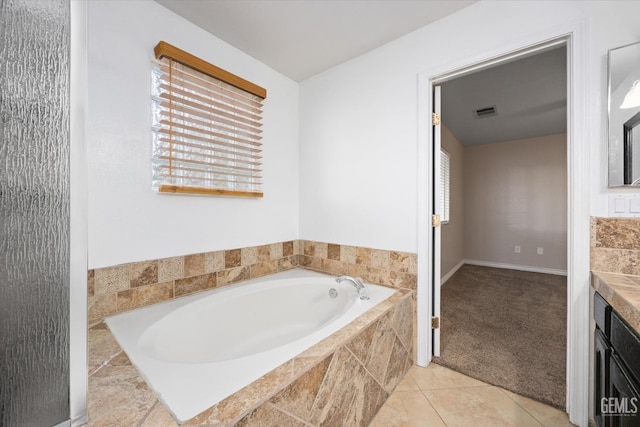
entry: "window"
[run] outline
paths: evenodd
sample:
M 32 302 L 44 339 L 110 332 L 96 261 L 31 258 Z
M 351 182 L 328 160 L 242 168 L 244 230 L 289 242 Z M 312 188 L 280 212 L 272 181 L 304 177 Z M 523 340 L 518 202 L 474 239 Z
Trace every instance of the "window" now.
M 266 90 L 164 42 L 160 42 L 155 49 L 156 60 L 152 62 L 153 145 L 152 162 L 153 188 L 160 192 L 262 197 L 262 175 L 261 138 L 262 102 L 266 97 Z
M 440 169 L 440 199 L 442 210 L 441 223 L 448 223 L 450 219 L 450 156 L 445 150 L 441 150 L 440 157 L 441 168 Z

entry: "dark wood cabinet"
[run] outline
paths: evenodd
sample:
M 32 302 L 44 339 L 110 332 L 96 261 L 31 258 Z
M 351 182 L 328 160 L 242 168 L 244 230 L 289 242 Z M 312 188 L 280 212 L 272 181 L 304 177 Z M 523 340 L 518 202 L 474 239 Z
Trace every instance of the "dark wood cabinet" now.
M 602 414 L 602 409 L 601 405 L 602 399 L 608 397 L 609 375 L 610 348 L 607 343 L 606 339 L 600 330 L 596 328 L 594 336 L 595 359 L 594 360 L 594 394 L 595 398 L 594 403 L 594 411 L 596 424 L 601 427 L 607 426 L 606 419 Z
M 639 396 L 637 389 L 637 384 L 629 377 L 625 368 L 621 360 L 614 353 L 610 357 L 610 373 L 609 380 L 611 400 L 608 402 L 610 411 L 622 414 L 612 414 L 607 417 L 602 417 L 608 419 L 609 423 L 605 425 L 612 427 L 636 427 L 640 426 L 640 415 L 638 415 L 638 409 L 640 409 Z
M 640 336 L 619 315 L 600 294 L 596 293 L 594 299 L 594 318 L 596 322 L 596 327 L 594 333 L 594 413 L 597 426 L 602 427 L 640 427 Z

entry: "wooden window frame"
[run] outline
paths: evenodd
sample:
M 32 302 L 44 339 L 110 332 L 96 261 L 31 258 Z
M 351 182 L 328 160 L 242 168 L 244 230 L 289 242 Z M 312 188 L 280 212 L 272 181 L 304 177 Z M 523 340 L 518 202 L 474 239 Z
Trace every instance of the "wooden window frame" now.
M 154 48 L 155 56 L 157 60 L 168 59 L 196 71 L 218 80 L 262 99 L 266 99 L 267 93 L 266 89 L 244 79 L 205 61 L 164 41 L 160 41 Z M 160 183 L 156 189 L 162 193 L 176 193 L 231 196 L 262 198 L 263 194 L 261 187 L 263 183 L 258 183 L 259 191 L 238 189 L 215 188 L 181 185 L 176 185 L 169 183 Z

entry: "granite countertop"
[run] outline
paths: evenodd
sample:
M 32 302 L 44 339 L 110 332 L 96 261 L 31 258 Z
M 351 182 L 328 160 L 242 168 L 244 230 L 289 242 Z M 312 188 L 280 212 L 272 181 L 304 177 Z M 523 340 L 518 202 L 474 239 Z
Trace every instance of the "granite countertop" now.
M 627 275 L 592 271 L 591 276 L 591 285 L 636 332 L 640 333 L 640 276 Z

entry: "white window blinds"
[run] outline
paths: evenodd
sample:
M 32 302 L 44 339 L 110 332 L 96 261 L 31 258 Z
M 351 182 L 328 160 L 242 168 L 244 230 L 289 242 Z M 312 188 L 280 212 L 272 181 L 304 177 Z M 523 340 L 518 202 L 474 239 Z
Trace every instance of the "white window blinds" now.
M 156 48 L 156 58 L 152 64 L 153 142 L 152 164 L 153 174 L 153 188 L 161 192 L 165 192 L 262 197 L 262 103 L 267 91 L 161 41 Z
M 447 223 L 450 219 L 450 155 L 445 151 L 441 149 L 440 160 L 441 164 L 440 173 L 441 174 L 440 181 L 440 192 L 442 211 L 441 223 Z

